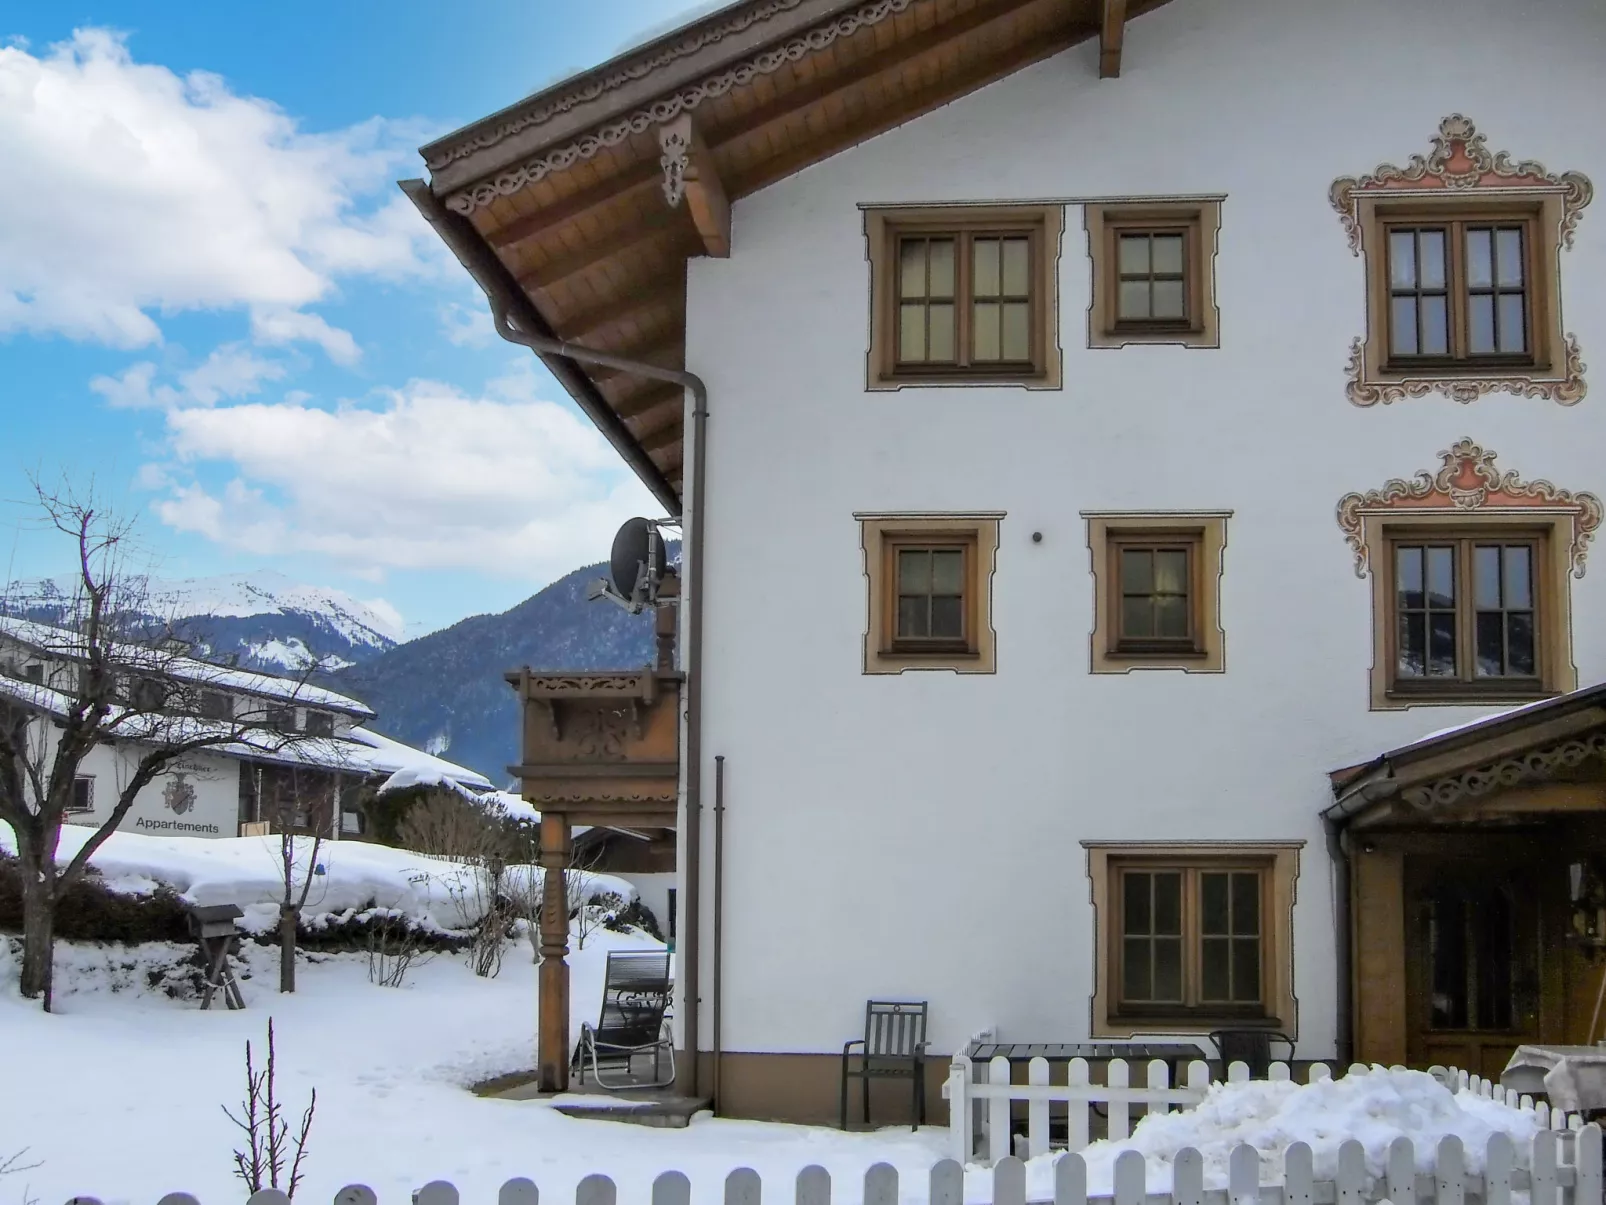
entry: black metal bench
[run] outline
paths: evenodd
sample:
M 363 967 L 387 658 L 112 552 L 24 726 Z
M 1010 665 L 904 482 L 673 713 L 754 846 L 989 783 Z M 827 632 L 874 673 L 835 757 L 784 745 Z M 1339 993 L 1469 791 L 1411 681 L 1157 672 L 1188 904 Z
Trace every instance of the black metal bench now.
M 606 1089 L 667 1086 L 675 1077 L 673 1042 L 665 1021 L 670 1002 L 670 953 L 646 951 L 610 951 L 607 958 L 603 998 L 598 1025 L 583 1024 L 571 1066 L 583 1086 L 587 1061 L 596 1084 Z M 646 1083 L 630 1080 L 634 1057 L 647 1054 L 653 1057 L 653 1078 Z M 604 1066 L 611 1072 L 623 1069 L 623 1079 L 610 1079 L 603 1074 Z M 662 1056 L 668 1054 L 668 1077 L 660 1077 Z
M 912 1083 L 913 1129 L 925 1121 L 925 1081 L 924 1068 L 926 1048 L 927 1002 L 869 1001 L 866 1006 L 865 1037 L 846 1043 L 842 1054 L 841 1128 L 846 1129 L 848 1121 L 848 1087 L 850 1078 L 861 1078 L 863 1119 L 866 1126 L 870 1125 L 870 1080 L 876 1078 L 908 1078 Z M 855 1047 L 859 1049 L 858 1067 L 850 1066 Z
M 1224 1079 L 1231 1062 L 1243 1062 L 1247 1067 L 1251 1079 L 1261 1080 L 1267 1078 L 1271 1060 L 1271 1047 L 1274 1042 L 1287 1047 L 1287 1060 L 1292 1063 L 1295 1043 L 1286 1035 L 1269 1029 L 1245 1028 L 1213 1031 L 1208 1036 L 1217 1051 L 1221 1065 L 1221 1074 Z

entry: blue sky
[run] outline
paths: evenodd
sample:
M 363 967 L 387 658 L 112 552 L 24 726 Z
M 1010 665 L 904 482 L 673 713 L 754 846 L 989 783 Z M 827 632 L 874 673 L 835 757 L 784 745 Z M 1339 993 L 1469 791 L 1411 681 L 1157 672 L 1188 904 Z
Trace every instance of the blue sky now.
M 272 5 L 42 0 L 0 10 L 0 148 L 9 167 L 0 210 L 0 580 L 69 572 L 72 551 L 29 524 L 30 475 L 71 482 L 137 523 L 141 561 L 165 579 L 267 569 L 389 605 L 412 635 L 513 604 L 556 576 L 603 556 L 619 520 L 658 509 L 530 355 L 493 337 L 479 293 L 429 234 L 393 181 L 425 173 L 415 148 L 427 139 L 481 117 L 703 6 L 683 0 L 460 0 L 283 0 Z

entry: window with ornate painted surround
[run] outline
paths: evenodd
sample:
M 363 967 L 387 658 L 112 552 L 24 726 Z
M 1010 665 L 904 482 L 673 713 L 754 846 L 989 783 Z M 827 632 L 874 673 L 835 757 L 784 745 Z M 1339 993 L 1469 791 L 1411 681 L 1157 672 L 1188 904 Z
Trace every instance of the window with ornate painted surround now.
M 867 385 L 874 389 L 919 385 L 1014 384 L 1036 388 L 1059 388 L 1061 359 L 1058 339 L 1057 266 L 1064 212 L 1058 205 L 882 210 L 866 212 L 867 253 L 871 264 L 871 330 Z
M 1089 347 L 1114 347 L 1142 343 L 1171 343 L 1203 348 L 1219 347 L 1219 318 L 1215 295 L 1214 265 L 1221 206 L 1219 199 L 1157 200 L 1088 204 L 1083 208 L 1091 261 L 1092 295 L 1088 319 Z

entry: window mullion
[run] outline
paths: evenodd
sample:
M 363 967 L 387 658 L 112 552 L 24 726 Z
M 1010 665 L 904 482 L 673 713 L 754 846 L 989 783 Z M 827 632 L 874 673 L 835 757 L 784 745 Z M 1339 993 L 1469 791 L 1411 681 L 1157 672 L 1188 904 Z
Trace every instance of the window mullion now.
M 1469 683 L 1475 681 L 1476 651 L 1476 595 L 1474 577 L 1474 539 L 1461 539 L 1456 541 L 1456 604 L 1458 680 Z
M 1183 954 L 1182 963 L 1183 978 L 1182 991 L 1184 1007 L 1198 1007 L 1198 984 L 1202 952 L 1196 913 L 1196 897 L 1199 889 L 1198 872 L 1194 867 L 1183 870 L 1181 921 Z
M 966 367 L 970 366 L 972 349 L 973 295 L 972 262 L 974 253 L 972 245 L 973 235 L 969 232 L 960 231 L 955 238 L 956 263 L 955 268 L 955 283 L 956 335 L 955 362 L 957 366 Z
M 1470 339 L 1468 327 L 1470 307 L 1465 249 L 1466 245 L 1465 224 L 1458 220 L 1446 224 L 1446 238 L 1450 245 L 1446 259 L 1447 278 L 1446 282 L 1451 310 L 1451 353 L 1454 360 L 1463 360 L 1469 355 Z

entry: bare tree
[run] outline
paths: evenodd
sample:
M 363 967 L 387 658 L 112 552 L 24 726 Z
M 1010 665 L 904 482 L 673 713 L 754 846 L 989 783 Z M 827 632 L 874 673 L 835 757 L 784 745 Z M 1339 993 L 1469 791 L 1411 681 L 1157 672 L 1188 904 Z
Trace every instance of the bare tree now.
M 144 578 L 128 572 L 132 527 L 67 486 L 53 492 L 35 482 L 41 528 L 72 542 L 77 557 L 73 588 L 55 625 L 0 617 L 0 817 L 15 834 L 23 899 L 23 948 L 20 993 L 50 1009 L 55 911 L 66 890 L 82 876 L 92 856 L 126 818 L 141 791 L 186 755 L 219 748 L 274 757 L 304 738 L 284 727 L 281 711 L 306 685 L 270 679 L 284 698 L 221 711 L 215 700 L 241 688 L 241 673 L 195 660 L 171 627 L 152 623 Z M 63 822 L 75 805 L 79 768 L 94 749 L 114 746 L 123 766 L 112 807 L 63 867 L 56 858 Z M 0 614 L 14 613 L 15 606 L 0 605 Z
M 339 819 L 338 779 L 330 769 L 292 765 L 258 773 L 258 818 L 269 820 L 277 840 L 273 851 L 282 888 L 279 904 L 280 993 L 293 993 L 296 989 L 295 961 L 298 944 L 298 922 L 307 904 L 315 879 L 322 874 L 321 854 L 326 834 Z M 338 760 L 331 756 L 320 760 Z
M 283 1189 L 287 1198 L 293 1199 L 302 1179 L 301 1166 L 315 1113 L 316 1093 L 315 1088 L 292 1141 L 289 1121 L 284 1117 L 283 1105 L 277 1094 L 276 1055 L 273 1021 L 269 1018 L 267 1030 L 267 1057 L 265 1066 L 260 1070 L 255 1067 L 251 1042 L 246 1043 L 247 1091 L 239 1117 L 224 1106 L 225 1115 L 247 1136 L 247 1151 L 234 1150 L 235 1173 L 253 1193 L 266 1189 Z

